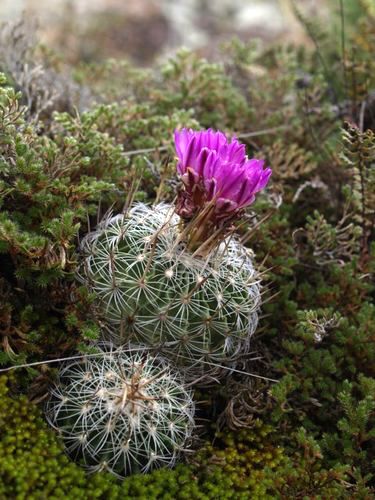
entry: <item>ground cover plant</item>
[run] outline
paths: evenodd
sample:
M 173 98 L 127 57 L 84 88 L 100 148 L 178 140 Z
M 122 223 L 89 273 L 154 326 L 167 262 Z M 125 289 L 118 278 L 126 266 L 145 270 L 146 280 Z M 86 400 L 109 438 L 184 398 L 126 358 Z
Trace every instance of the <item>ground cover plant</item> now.
M 375 15 L 370 3 L 360 1 L 354 17 L 333 16 L 335 31 L 322 30 L 318 23 L 297 12 L 316 49 L 278 45 L 266 48 L 235 41 L 223 47 L 219 63 L 207 61 L 185 50 L 153 70 L 140 70 L 118 61 L 66 67 L 36 42 L 25 22 L 2 28 L 0 59 L 0 347 L 0 498 L 292 498 L 373 498 L 375 485 L 374 279 L 375 185 L 375 122 L 374 75 Z M 246 145 L 247 155 L 272 167 L 272 177 L 237 223 L 228 216 L 233 208 L 225 207 L 226 230 L 235 223 L 236 234 L 250 259 L 246 272 L 253 268 L 252 299 L 240 294 L 243 265 L 235 271 L 238 277 L 226 300 L 226 314 L 203 329 L 198 326 L 197 313 L 189 309 L 164 331 L 154 321 L 156 312 L 172 302 L 178 287 L 192 287 L 189 264 L 168 275 L 164 274 L 177 263 L 161 260 L 156 244 L 146 251 L 152 265 L 142 264 L 159 286 L 157 296 L 136 301 L 128 279 L 123 287 L 125 302 L 101 293 L 110 273 L 100 275 L 101 257 L 91 253 L 90 267 L 83 265 L 92 244 L 121 251 L 125 263 L 114 270 L 115 280 L 135 269 L 139 228 L 146 232 L 155 224 L 167 229 L 164 245 L 171 245 L 176 227 L 165 220 L 165 211 L 177 200 L 178 214 L 187 224 L 198 214 L 193 209 L 218 198 L 196 198 L 195 177 L 187 177 L 182 151 L 176 148 L 180 161 L 177 174 L 173 133 L 183 130 L 217 129 Z M 93 466 L 92 450 L 117 447 L 116 421 L 110 415 L 124 408 L 130 430 L 144 429 L 135 454 L 147 446 L 145 462 L 131 455 L 131 472 L 105 467 L 89 476 L 82 468 L 85 452 L 87 465 Z M 161 351 L 163 368 L 155 380 L 134 362 L 106 358 L 110 369 L 102 369 L 97 344 L 103 337 L 117 346 L 124 330 L 133 332 L 130 341 Z M 88 387 L 80 381 L 70 386 L 65 374 L 70 371 L 103 384 L 94 411 L 86 406 L 78 416 L 65 398 L 69 390 L 83 395 Z M 132 225 L 129 239 L 115 247 L 110 219 L 130 212 L 141 214 L 148 224 Z M 192 252 L 207 257 L 201 234 L 217 237 L 217 212 L 193 227 L 188 240 Z M 78 428 L 93 427 L 93 415 L 106 415 L 101 435 L 75 445 L 69 437 L 87 439 Z M 158 438 L 143 432 L 150 423 L 148 415 L 135 410 L 140 401 L 154 415 Z M 160 392 L 164 385 L 175 395 L 162 403 L 150 401 L 149 386 Z M 215 311 L 218 307 L 208 292 L 201 293 L 198 311 Z M 153 445 L 160 465 L 182 459 L 174 468 L 151 469 L 149 452 Z M 175 346 L 193 326 L 199 334 L 192 347 Z M 127 323 L 121 331 L 124 307 L 141 316 L 141 325 Z M 234 303 L 248 307 L 244 316 L 252 318 L 251 326 L 237 319 Z M 239 341 L 231 351 L 223 329 L 224 323 Z M 170 435 L 178 441 L 171 460 L 159 457 L 170 448 Z M 207 287 L 217 296 L 220 281 L 206 278 Z M 159 369 L 154 352 L 147 354 L 151 371 Z M 112 388 L 114 373 L 123 383 L 121 392 Z M 191 393 L 195 402 L 194 433 L 192 427 Z M 132 370 L 132 384 L 127 385 L 124 370 Z M 186 427 L 176 424 L 177 414 L 184 415 Z M 186 358 L 194 366 L 193 377 L 186 368 Z M 248 344 L 240 327 L 253 334 Z M 213 369 L 208 377 L 202 360 Z M 61 433 L 47 424 L 46 416 Z M 175 380 L 182 384 L 175 394 Z M 67 437 L 66 425 L 74 430 Z

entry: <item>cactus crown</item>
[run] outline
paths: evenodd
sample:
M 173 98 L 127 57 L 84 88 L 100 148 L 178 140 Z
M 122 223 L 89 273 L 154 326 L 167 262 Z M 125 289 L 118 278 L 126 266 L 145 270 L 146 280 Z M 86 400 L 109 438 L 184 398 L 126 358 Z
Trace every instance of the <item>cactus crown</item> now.
M 178 374 L 174 372 L 163 358 L 152 356 L 140 348 L 135 351 L 122 348 L 114 348 L 109 344 L 101 344 L 99 356 L 67 364 L 60 371 L 59 378 L 47 407 L 47 417 L 52 426 L 60 432 L 66 444 L 68 452 L 83 463 L 91 471 L 108 470 L 120 477 L 137 472 L 145 472 L 158 466 L 172 466 L 189 439 L 193 428 L 194 405 L 189 391 L 183 385 L 183 381 Z

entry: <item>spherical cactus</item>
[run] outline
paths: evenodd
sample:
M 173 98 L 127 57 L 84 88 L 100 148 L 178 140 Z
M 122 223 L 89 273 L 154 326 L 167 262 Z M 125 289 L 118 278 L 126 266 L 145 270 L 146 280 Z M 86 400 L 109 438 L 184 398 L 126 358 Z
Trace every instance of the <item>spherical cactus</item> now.
M 181 377 L 171 369 L 169 365 L 163 358 L 150 355 L 143 349 L 133 349 L 115 348 L 108 344 L 101 344 L 99 354 L 69 363 L 62 368 L 47 407 L 47 417 L 51 425 L 60 432 L 69 453 L 78 460 L 91 471 L 107 470 L 120 477 L 133 473 L 144 472 L 160 466 L 172 466 L 190 439 L 193 427 L 194 406 L 190 391 L 184 387 Z
M 84 257 L 81 269 L 81 278 L 98 297 L 98 311 L 109 328 L 111 340 L 118 343 L 134 342 L 152 347 L 161 352 L 186 372 L 187 376 L 197 377 L 220 372 L 221 365 L 233 366 L 240 355 L 249 353 L 249 339 L 256 329 L 261 297 L 258 276 L 252 265 L 251 252 L 231 235 L 202 257 L 187 247 L 184 237 L 184 228 L 181 218 L 175 212 L 173 206 L 162 204 L 152 208 L 138 203 L 125 215 L 118 215 L 101 224 L 97 230 L 86 237 L 82 245 Z

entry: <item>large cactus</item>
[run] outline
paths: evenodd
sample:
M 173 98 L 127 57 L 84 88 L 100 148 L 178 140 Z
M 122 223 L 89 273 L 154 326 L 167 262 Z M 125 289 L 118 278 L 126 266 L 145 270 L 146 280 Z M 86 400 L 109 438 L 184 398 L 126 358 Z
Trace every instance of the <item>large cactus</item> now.
M 257 325 L 257 311 L 260 305 L 260 292 L 257 275 L 252 265 L 250 252 L 233 238 L 229 238 L 203 259 L 195 256 L 180 239 L 180 217 L 175 214 L 172 207 L 160 205 L 153 208 L 138 204 L 125 216 L 117 216 L 109 220 L 83 241 L 83 248 L 86 256 L 82 269 L 82 277 L 98 297 L 99 312 L 108 324 L 111 338 L 119 343 L 131 341 L 153 347 L 161 351 L 180 367 L 187 367 L 192 376 L 199 376 L 203 372 L 213 371 L 220 364 L 234 361 L 239 355 L 248 352 L 249 340 Z
M 270 169 L 263 169 L 263 161 L 247 159 L 244 147 L 234 139 L 229 143 L 223 133 L 210 131 L 198 132 L 183 130 L 175 136 L 177 154 L 179 158 L 178 169 L 184 188 L 179 192 L 176 206 L 164 205 L 149 207 L 142 204 L 135 205 L 128 213 L 111 218 L 101 224 L 97 230 L 86 237 L 82 247 L 84 257 L 81 269 L 81 277 L 98 298 L 97 309 L 108 328 L 111 340 L 121 343 L 132 342 L 141 343 L 161 351 L 190 376 L 197 377 L 208 373 L 217 375 L 220 365 L 233 366 L 238 358 L 249 352 L 249 339 L 256 329 L 260 299 L 259 279 L 252 265 L 251 254 L 233 235 L 233 222 L 240 217 L 245 207 L 254 200 L 256 192 L 264 187 L 271 173 Z
M 47 417 L 52 426 L 58 430 L 65 442 L 68 452 L 91 471 L 107 470 L 121 477 L 131 473 L 144 472 L 156 467 L 173 465 L 190 438 L 194 423 L 193 419 L 194 409 L 190 391 L 185 388 L 181 379 L 162 358 L 152 356 L 141 349 L 135 351 L 122 348 L 114 348 L 109 344 L 102 344 L 98 355 L 69 363 L 60 370 L 58 381 L 52 391 L 52 396 L 47 406 Z

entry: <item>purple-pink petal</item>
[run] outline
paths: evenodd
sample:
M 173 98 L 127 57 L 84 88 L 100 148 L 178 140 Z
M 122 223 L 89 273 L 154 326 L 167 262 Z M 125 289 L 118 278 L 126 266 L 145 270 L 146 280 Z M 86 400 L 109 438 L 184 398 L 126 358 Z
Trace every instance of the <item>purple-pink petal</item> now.
M 177 154 L 180 160 L 183 156 L 190 138 L 188 131 L 185 129 L 180 130 L 182 131 L 175 131 L 174 135 L 176 150 Z
M 267 184 L 272 174 L 272 170 L 270 168 L 266 168 L 263 172 L 262 174 L 262 178 L 259 184 L 258 189 L 259 190 L 263 189 Z

